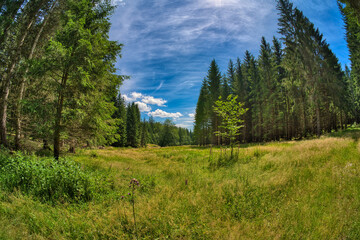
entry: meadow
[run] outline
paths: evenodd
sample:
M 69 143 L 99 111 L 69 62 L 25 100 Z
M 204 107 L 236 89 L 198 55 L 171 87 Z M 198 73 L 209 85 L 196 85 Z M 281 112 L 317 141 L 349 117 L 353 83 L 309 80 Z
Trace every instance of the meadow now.
M 273 142 L 264 144 L 242 145 L 234 151 L 239 154 L 237 160 L 216 162 L 220 155 L 224 156 L 224 149 L 212 148 L 212 157 L 208 156 L 211 149 L 192 146 L 162 148 L 154 146 L 139 149 L 125 148 L 112 148 L 83 150 L 64 159 L 65 165 L 52 165 L 49 159 L 18 154 L 12 155 L 3 154 L 2 162 L 12 159 L 18 160 L 0 165 L 2 169 L 0 180 L 0 239 L 220 239 L 360 239 L 360 144 L 358 140 L 360 136 L 360 129 L 353 128 L 342 132 L 333 133 L 317 139 L 299 141 Z M 139 181 L 139 185 L 129 185 L 133 177 Z M 136 231 L 134 223 L 134 211 L 136 219 Z

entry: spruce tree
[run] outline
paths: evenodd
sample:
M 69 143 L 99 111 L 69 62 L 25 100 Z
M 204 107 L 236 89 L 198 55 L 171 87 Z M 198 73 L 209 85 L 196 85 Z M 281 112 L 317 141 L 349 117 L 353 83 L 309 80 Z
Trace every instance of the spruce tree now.
M 148 136 L 147 125 L 145 120 L 145 118 L 141 124 L 141 134 L 140 145 L 141 147 L 145 147 L 146 149 L 148 141 Z
M 212 60 L 210 67 L 208 71 L 207 80 L 209 88 L 209 95 L 210 99 L 209 110 L 211 117 L 211 132 L 215 132 L 219 130 L 220 122 L 219 117 L 214 113 L 213 108 L 215 102 L 219 99 L 221 92 L 221 74 L 218 66 L 215 60 Z M 220 137 L 213 134 L 212 135 L 212 143 L 216 145 L 220 145 Z
M 140 113 L 137 104 L 133 103 L 129 103 L 127 109 L 127 126 L 126 130 L 127 134 L 127 145 L 133 147 L 139 147 L 140 141 Z
M 211 103 L 208 83 L 206 79 L 204 79 L 200 92 L 200 93 L 197 104 L 195 114 L 195 118 L 194 133 L 197 144 L 202 145 L 206 145 L 210 143 L 211 132 L 211 128 L 210 121 L 211 113 L 210 109 Z
M 122 97 L 120 93 L 119 93 L 114 102 L 116 109 L 113 115 L 113 118 L 117 120 L 117 133 L 116 140 L 113 144 L 113 146 L 120 147 L 125 147 L 126 145 L 127 140 L 126 127 L 126 120 L 127 122 L 126 114 L 126 110 L 125 101 Z

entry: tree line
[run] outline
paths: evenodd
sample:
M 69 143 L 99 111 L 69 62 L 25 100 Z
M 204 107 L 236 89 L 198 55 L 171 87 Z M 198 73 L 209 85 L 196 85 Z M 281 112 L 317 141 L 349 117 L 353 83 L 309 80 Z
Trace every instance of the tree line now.
M 192 144 L 192 137 L 193 135 L 191 131 L 185 128 L 177 127 L 175 125 L 170 119 L 166 119 L 164 123 L 156 122 L 151 116 L 146 122 L 145 118 L 142 122 L 139 109 L 137 103 L 130 103 L 126 104 L 120 93 L 114 100 L 116 109 L 114 113 L 113 118 L 117 120 L 116 127 L 117 125 L 117 131 L 115 137 L 115 141 L 111 144 L 116 147 L 145 147 L 149 144 L 153 144 L 161 146 L 169 146 L 188 145 Z
M 238 101 L 244 103 L 244 108 L 248 110 L 243 116 L 243 127 L 237 140 L 244 143 L 288 139 L 298 139 L 309 136 L 319 136 L 325 132 L 346 128 L 347 124 L 359 121 L 359 95 L 360 91 L 357 70 L 358 65 L 359 28 L 357 15 L 351 11 L 352 7 L 348 5 L 344 8 L 340 5 L 345 17 L 348 43 L 351 54 L 352 67 L 351 71 L 347 68 L 343 71 L 338 59 L 332 51 L 321 33 L 305 15 L 288 0 L 278 0 L 277 4 L 280 39 L 273 37 L 271 44 L 263 37 L 261 41 L 259 56 L 256 58 L 247 50 L 244 59 L 237 58 L 235 63 L 230 59 L 226 73 L 222 75 L 215 59 L 211 63 L 207 75 L 202 84 L 196 108 L 194 131 L 194 135 L 197 144 L 202 145 L 213 144 L 220 145 L 228 142 L 213 132 L 218 132 L 222 120 L 214 111 L 214 104 L 221 96 L 224 100 L 231 94 L 237 96 Z
M 109 40 L 110 21 L 109 19 L 115 8 L 109 0 L 6 0 L 0 2 L 0 144 L 6 148 L 23 149 L 28 141 L 43 142 L 46 149 L 49 143 L 53 144 L 54 157 L 58 158 L 65 145 L 73 150 L 76 146 L 105 145 L 128 146 L 137 147 L 152 143 L 164 146 L 190 144 L 192 135 L 189 130 L 177 127 L 168 119 L 163 125 L 152 120 L 140 122 L 140 113 L 136 104 L 125 105 L 120 101 L 119 88 L 126 76 L 116 74 L 115 62 L 121 55 L 122 44 Z M 170 137 L 160 135 L 168 132 Z
M 61 147 L 65 142 L 70 145 L 78 145 L 82 143 L 92 143 L 101 144 L 112 140 L 116 127 L 112 114 L 115 108 L 111 99 L 117 94 L 119 85 L 123 82 L 123 77 L 116 74 L 114 65 L 120 54 L 122 45 L 109 39 L 110 22 L 109 17 L 115 8 L 109 0 L 7 0 L 0 3 L 0 62 L 1 99 L 0 110 L 0 142 L 2 146 L 20 149 L 26 140 L 41 140 L 52 142 L 54 146 L 54 153 L 55 159 L 59 157 Z

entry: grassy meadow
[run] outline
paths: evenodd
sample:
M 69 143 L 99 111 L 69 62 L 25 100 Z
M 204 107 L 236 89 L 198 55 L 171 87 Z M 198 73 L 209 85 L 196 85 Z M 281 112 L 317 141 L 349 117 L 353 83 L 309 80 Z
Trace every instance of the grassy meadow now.
M 358 140 L 360 136 L 360 129 L 350 129 L 343 132 L 330 134 L 319 139 L 283 142 L 275 142 L 259 145 L 243 145 L 234 151 L 238 154 L 238 160 L 223 161 L 219 164 L 213 164 L 220 155 L 225 156 L 224 149 L 212 148 L 212 158 L 209 157 L 210 148 L 190 147 L 172 147 L 160 148 L 152 145 L 145 149 L 115 148 L 84 150 L 69 157 L 79 164 L 78 172 L 74 172 L 69 184 L 76 182 L 76 187 L 65 196 L 77 196 L 73 202 L 58 194 L 53 198 L 56 186 L 49 185 L 47 198 L 42 197 L 44 193 L 32 190 L 31 186 L 15 188 L 1 187 L 0 194 L 0 239 L 211 239 L 360 239 L 360 144 Z M 132 178 L 137 178 L 140 183 L 132 197 L 129 185 Z M 15 178 L 18 171 L 15 167 L 11 176 L 0 178 L 0 184 Z M 132 198 L 134 196 L 134 206 L 137 232 L 134 226 Z M 49 184 L 50 178 L 44 182 L 39 181 L 39 186 Z M 84 193 L 91 190 L 93 195 L 87 197 Z M 24 186 L 24 181 L 20 179 L 16 184 Z M 87 182 L 86 174 L 92 175 Z M 231 154 L 229 148 L 225 154 Z

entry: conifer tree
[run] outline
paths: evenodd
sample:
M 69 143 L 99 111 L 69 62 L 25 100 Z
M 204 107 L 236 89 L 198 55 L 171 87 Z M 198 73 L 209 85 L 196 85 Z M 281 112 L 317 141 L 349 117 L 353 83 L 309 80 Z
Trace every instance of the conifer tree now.
M 125 147 L 127 142 L 126 125 L 127 118 L 126 117 L 126 109 L 125 102 L 120 93 L 119 93 L 114 102 L 116 109 L 113 115 L 113 118 L 117 120 L 117 125 L 116 123 L 117 129 L 116 135 L 116 140 L 113 144 L 113 146 L 120 147 Z
M 263 139 L 266 140 L 274 139 L 276 134 L 275 129 L 277 128 L 276 123 L 276 104 L 278 100 L 276 93 L 277 88 L 276 82 L 274 68 L 272 53 L 270 45 L 265 39 L 266 38 L 262 37 L 261 42 L 259 60 L 259 68 L 261 79 L 259 89 L 260 94 L 257 96 L 261 98 L 261 106 L 260 106 L 263 110 L 263 126 L 262 124 L 263 132 Z
M 209 112 L 210 112 L 211 120 L 211 131 L 209 132 L 215 132 L 219 130 L 220 122 L 219 118 L 214 112 L 212 107 L 214 104 L 218 99 L 221 93 L 221 74 L 218 66 L 215 60 L 212 60 L 210 67 L 208 71 L 207 79 L 209 92 L 210 104 L 208 107 L 210 107 Z M 220 137 L 213 134 L 212 135 L 212 143 L 216 145 L 220 145 Z
M 204 79 L 202 85 L 200 92 L 199 98 L 197 104 L 195 114 L 194 133 L 196 141 L 199 145 L 206 145 L 210 143 L 211 131 L 210 119 L 211 115 L 210 109 L 211 105 L 209 89 L 208 83 L 206 79 Z
M 141 134 L 140 145 L 141 147 L 145 147 L 145 148 L 147 147 L 148 139 L 148 133 L 145 118 L 141 124 Z
M 352 89 L 352 92 L 354 104 L 353 114 L 356 122 L 360 122 L 360 62 L 360 51 L 359 47 L 360 43 L 360 25 L 357 17 L 354 16 L 354 14 L 358 14 L 360 17 L 360 11 L 357 11 L 351 4 L 347 3 L 345 7 L 339 5 L 340 9 L 342 13 L 345 24 L 346 32 L 346 39 L 350 54 L 351 68 L 351 72 L 350 78 L 348 75 L 348 80 L 352 79 L 351 80 L 351 84 L 349 85 Z
M 138 107 L 137 104 L 133 103 L 129 103 L 127 109 L 127 126 L 126 130 L 127 134 L 127 145 L 133 147 L 139 147 L 140 141 L 140 112 Z
M 178 139 L 178 132 L 175 127 L 173 122 L 169 119 L 166 119 L 163 125 L 164 125 L 161 133 L 160 138 L 159 145 L 162 147 L 169 146 L 173 146 L 177 145 Z
M 114 7 L 108 1 L 94 0 L 87 0 L 81 1 L 67 0 L 66 7 L 62 17 L 63 21 L 61 29 L 57 32 L 55 36 L 49 43 L 46 50 L 46 57 L 44 63 L 51 74 L 55 74 L 58 85 L 56 88 L 56 108 L 54 130 L 54 156 L 58 159 L 60 152 L 60 146 L 61 134 L 67 124 L 63 114 L 70 107 L 70 115 L 67 115 L 69 120 L 71 121 L 71 114 L 80 114 L 74 110 L 78 108 L 90 109 L 86 107 L 86 103 L 95 104 L 93 109 L 114 111 L 111 107 L 101 108 L 98 103 L 106 104 L 111 101 L 106 94 L 97 94 L 97 88 L 101 88 L 104 92 L 108 92 L 110 88 L 115 89 L 121 82 L 121 78 L 113 74 L 114 70 L 114 63 L 121 50 L 121 45 L 113 41 L 109 41 L 108 36 L 110 25 L 108 16 L 112 13 Z M 96 121 L 92 122 L 98 126 L 93 129 L 110 126 L 106 124 L 100 126 L 105 121 Z M 101 118 L 109 114 L 99 114 L 98 117 Z M 91 94 L 92 96 L 91 101 L 85 101 Z M 84 101 L 76 101 L 75 99 L 83 99 Z

